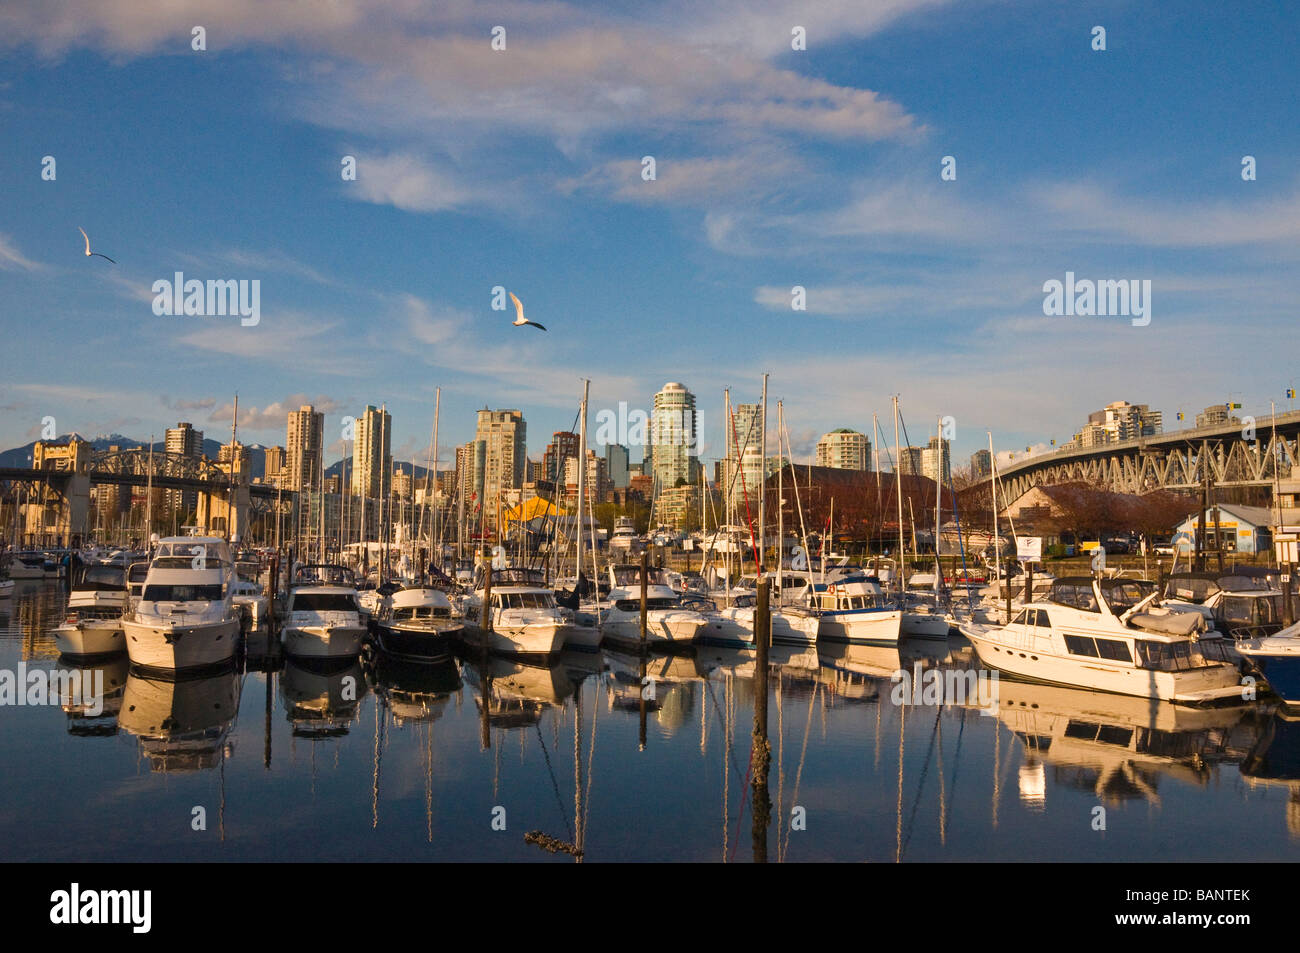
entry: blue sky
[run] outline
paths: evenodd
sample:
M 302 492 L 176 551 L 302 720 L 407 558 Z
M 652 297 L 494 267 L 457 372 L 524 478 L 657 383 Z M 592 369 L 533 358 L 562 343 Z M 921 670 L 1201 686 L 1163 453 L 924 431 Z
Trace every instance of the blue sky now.
M 238 390 L 243 440 L 282 444 L 285 411 L 309 400 L 338 420 L 370 404 L 388 403 L 399 457 L 426 459 L 436 385 L 443 388 L 440 458 L 472 435 L 475 408 L 517 407 L 526 415 L 531 456 L 573 421 L 583 376 L 592 379 L 592 415 L 621 401 L 643 409 L 666 380 L 683 381 L 698 396 L 705 458 L 719 455 L 722 387 L 753 401 L 767 370 L 772 400 L 783 398 L 796 457 L 836 426 L 871 431 L 873 411 L 892 430 L 889 395 L 898 393 L 913 442 L 923 443 L 939 414 L 956 418 L 958 463 L 993 436 L 1001 451 L 1067 441 L 1091 411 L 1120 398 L 1187 415 L 1229 399 L 1261 413 L 1293 383 L 1300 215 L 1294 12 L 1282 4 L 1088 4 L 898 0 L 883 2 L 664 4 L 297 2 L 143 3 L 14 1 L 0 10 L 0 314 L 6 336 L 0 390 L 0 446 L 33 440 L 48 415 L 62 432 L 122 432 L 142 439 L 184 418 L 223 440 Z M 1044 317 L 1042 284 L 1069 271 L 1083 278 L 1152 280 L 1152 323 L 1134 328 L 1126 317 Z M 151 284 L 179 270 L 188 278 L 261 280 L 261 321 L 153 314 Z M 495 285 L 516 292 L 544 335 L 489 307 Z M 83 256 L 79 225 L 118 265 Z M 357 181 L 341 180 L 341 156 L 358 158 Z M 792 286 L 807 288 L 807 311 L 790 310 Z M 940 180 L 942 156 L 956 157 L 957 180 Z M 806 27 L 807 50 L 789 49 L 793 26 Z M 1255 156 L 1258 180 L 1242 181 L 1242 156 Z M 193 25 L 205 26 L 207 50 L 190 49 Z M 506 51 L 492 51 L 490 30 L 505 25 Z M 1091 50 L 1093 26 L 1106 27 L 1106 51 Z M 655 156 L 657 179 L 641 179 L 642 156 Z M 57 179 L 40 178 L 43 156 L 55 156 Z

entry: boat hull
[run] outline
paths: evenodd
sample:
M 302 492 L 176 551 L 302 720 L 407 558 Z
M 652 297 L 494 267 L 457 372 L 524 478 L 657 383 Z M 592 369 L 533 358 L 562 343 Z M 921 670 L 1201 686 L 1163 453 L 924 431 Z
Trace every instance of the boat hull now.
M 902 612 L 895 610 L 868 610 L 825 612 L 820 619 L 819 639 L 854 644 L 883 645 L 897 644 L 902 634 Z
M 282 637 L 285 654 L 305 661 L 340 661 L 354 658 L 359 655 L 366 630 L 363 626 L 341 625 L 337 626 L 289 626 L 284 629 Z
M 915 613 L 909 612 L 902 615 L 901 634 L 908 638 L 921 638 L 946 639 L 949 634 L 949 622 L 945 616 L 927 613 Z
M 123 626 L 129 658 L 139 668 L 166 672 L 217 669 L 229 664 L 233 661 L 240 630 L 240 620 L 236 617 L 221 622 L 196 625 L 152 624 L 124 621 Z
M 373 640 L 378 650 L 393 659 L 408 662 L 443 662 L 451 656 L 455 640 L 463 633 L 463 626 L 449 626 L 441 629 L 386 623 L 375 623 L 372 628 Z
M 76 658 L 113 655 L 127 651 L 122 619 L 107 620 L 88 620 L 61 625 L 55 629 L 56 647 L 61 655 Z
M 1242 697 L 1242 687 L 1233 666 L 1221 663 L 1180 671 L 1161 671 L 1108 663 L 1102 659 L 1091 657 L 1078 660 L 1041 651 L 1031 651 L 999 641 L 973 626 L 965 626 L 961 631 L 971 642 L 982 665 L 1014 676 L 1034 681 L 1126 695 L 1133 695 L 1182 704 L 1200 704 Z
M 571 624 L 565 627 L 564 640 L 564 649 L 567 651 L 598 652 L 603 640 L 603 635 L 600 628 L 595 625 L 577 625 Z
M 708 622 L 704 617 L 694 613 L 651 611 L 647 618 L 646 645 L 660 649 L 686 649 L 692 647 Z M 628 618 L 608 618 L 601 624 L 605 638 L 624 645 L 639 646 L 641 642 L 639 615 Z
M 486 649 L 492 654 L 540 660 L 549 660 L 561 652 L 565 643 L 565 624 L 554 622 L 540 622 L 520 625 L 494 626 L 487 634 L 476 624 L 467 624 L 464 628 L 462 638 L 471 648 L 482 649 L 486 634 Z

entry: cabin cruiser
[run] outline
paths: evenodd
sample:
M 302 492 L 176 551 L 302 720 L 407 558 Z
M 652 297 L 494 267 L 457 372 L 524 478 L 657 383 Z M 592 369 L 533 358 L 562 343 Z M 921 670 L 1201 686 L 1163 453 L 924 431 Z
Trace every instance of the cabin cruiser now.
M 1237 651 L 1258 669 L 1266 680 L 1270 689 L 1281 698 L 1284 704 L 1289 707 L 1300 706 L 1300 622 L 1269 636 L 1235 642 Z
M 489 651 L 501 654 L 548 660 L 563 649 L 568 626 L 551 590 L 545 584 L 542 571 L 518 566 L 492 570 L 490 597 L 484 592 L 485 576 L 481 575 L 474 590 L 465 601 L 464 615 L 465 629 L 464 637 L 471 645 L 486 646 Z M 481 626 L 485 598 L 489 599 L 489 633 L 483 633 Z
M 123 614 L 127 606 L 126 567 L 120 564 L 92 564 L 83 568 L 70 593 L 65 621 L 55 629 L 56 646 L 61 655 L 75 657 L 108 655 L 127 651 L 123 630 Z
M 233 602 L 233 565 L 228 544 L 218 537 L 168 537 L 160 541 L 148 569 L 139 602 L 122 622 L 130 661 L 140 668 L 173 672 L 231 665 L 240 631 L 240 612 Z
M 450 656 L 454 641 L 463 634 L 464 622 L 454 618 L 451 602 L 443 591 L 432 587 L 413 587 L 397 590 L 392 594 L 371 624 L 371 639 L 379 651 L 391 657 L 407 661 L 430 662 L 444 660 Z
M 1240 574 L 1219 574 L 1204 572 L 1174 573 L 1167 579 L 1162 605 L 1168 608 L 1199 613 L 1205 617 L 1208 627 L 1215 628 L 1227 639 L 1235 643 L 1243 639 L 1256 639 L 1275 634 L 1283 628 L 1283 594 L 1257 577 Z
M 699 640 L 710 644 L 737 647 L 754 646 L 757 605 L 757 595 L 751 592 L 737 597 L 730 606 L 705 613 L 708 623 L 699 636 Z M 815 645 L 820 627 L 820 614 L 797 606 L 781 607 L 771 604 L 769 611 L 771 644 Z
M 44 553 L 25 551 L 12 554 L 8 569 L 10 578 L 15 579 L 42 579 L 52 574 L 47 571 L 50 561 Z
M 819 639 L 834 642 L 877 644 L 897 644 L 902 634 L 903 611 L 889 606 L 879 583 L 872 577 L 861 575 L 851 575 L 832 582 L 810 584 L 804 596 L 804 606 L 820 616 Z
M 683 607 L 679 596 L 666 582 L 658 570 L 650 568 L 646 578 L 647 617 L 646 644 L 659 649 L 690 647 L 708 624 L 707 616 Z M 609 570 L 611 586 L 609 605 L 600 623 L 606 638 L 624 644 L 640 644 L 641 579 L 639 566 L 611 566 Z
M 257 562 L 236 562 L 236 577 L 233 584 L 234 592 L 233 600 L 243 614 L 247 627 L 258 627 L 269 618 L 269 599 L 264 595 L 263 588 L 259 580 L 260 566 Z
M 359 655 L 367 627 L 358 604 L 354 577 L 350 569 L 340 565 L 309 564 L 299 567 L 291 586 L 288 604 L 282 630 L 282 639 L 286 655 L 305 661 L 336 664 L 348 663 Z
M 1027 679 L 1188 704 L 1204 703 L 1241 696 L 1242 688 L 1235 665 L 1205 658 L 1201 643 L 1206 624 L 1200 615 L 1154 608 L 1158 594 L 1154 584 L 1143 580 L 1067 577 L 1054 580 L 1048 599 L 1027 604 L 1002 628 L 967 623 L 960 630 L 971 642 L 982 664 Z
M 608 544 L 611 552 L 621 555 L 637 555 L 643 551 L 643 543 L 636 531 L 634 522 L 629 516 L 616 517 L 613 533 Z

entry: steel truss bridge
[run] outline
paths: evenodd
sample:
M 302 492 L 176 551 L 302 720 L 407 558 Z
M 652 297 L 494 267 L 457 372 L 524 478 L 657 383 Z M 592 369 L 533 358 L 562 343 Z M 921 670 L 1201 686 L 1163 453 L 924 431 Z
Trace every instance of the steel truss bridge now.
M 1000 470 L 998 478 L 1010 501 L 1034 487 L 1077 482 L 1116 492 L 1140 494 L 1159 489 L 1190 490 L 1200 487 L 1207 473 L 1217 487 L 1271 487 L 1276 477 L 1288 478 L 1291 466 L 1300 464 L 1300 410 L 1252 419 L 1248 415 L 1229 423 L 1182 430 L 1084 449 L 1064 449 L 1014 462 Z

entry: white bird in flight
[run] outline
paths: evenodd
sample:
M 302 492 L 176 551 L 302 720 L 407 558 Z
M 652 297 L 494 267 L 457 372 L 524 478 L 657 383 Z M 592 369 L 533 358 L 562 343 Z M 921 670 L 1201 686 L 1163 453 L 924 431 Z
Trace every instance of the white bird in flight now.
M 509 295 L 513 302 L 517 313 L 517 317 L 513 324 L 515 326 L 531 325 L 544 331 L 548 330 L 540 324 L 525 319 L 524 314 L 523 305 L 512 291 Z
M 117 264 L 114 260 L 101 253 L 95 253 L 91 251 L 88 237 L 83 229 L 79 227 L 79 230 L 82 234 L 85 241 L 85 255 L 88 257 L 93 256 L 103 257 L 112 263 Z

